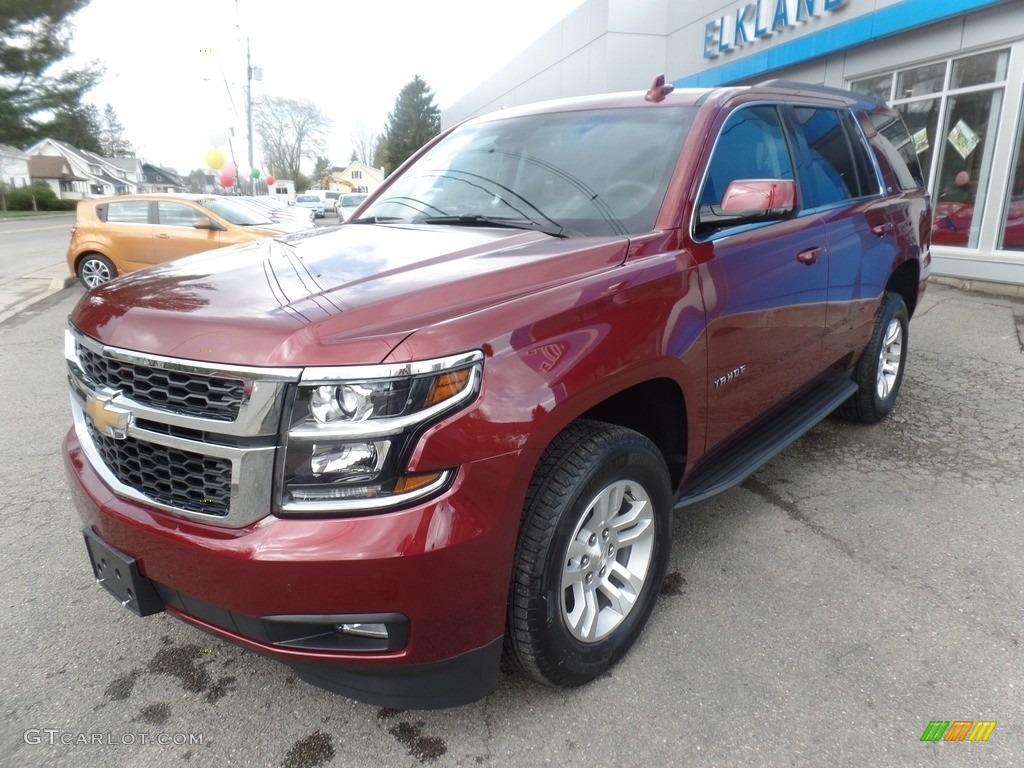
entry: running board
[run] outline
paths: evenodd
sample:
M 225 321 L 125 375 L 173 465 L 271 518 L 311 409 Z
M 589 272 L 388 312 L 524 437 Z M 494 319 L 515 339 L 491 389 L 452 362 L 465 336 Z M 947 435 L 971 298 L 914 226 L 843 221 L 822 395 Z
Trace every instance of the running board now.
M 857 391 L 858 387 L 851 379 L 842 378 L 824 382 L 767 421 L 745 439 L 686 481 L 675 504 L 677 509 L 703 500 L 737 485 L 819 423 Z

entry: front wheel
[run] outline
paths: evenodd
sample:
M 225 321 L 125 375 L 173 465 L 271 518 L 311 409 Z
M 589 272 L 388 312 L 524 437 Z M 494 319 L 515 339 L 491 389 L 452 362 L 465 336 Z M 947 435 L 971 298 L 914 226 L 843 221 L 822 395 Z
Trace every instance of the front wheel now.
M 902 383 L 906 362 L 908 346 L 909 315 L 902 297 L 895 293 L 885 292 L 883 296 L 870 340 L 854 372 L 854 380 L 859 390 L 839 408 L 839 414 L 848 419 L 865 423 L 876 423 L 889 414 L 894 406 Z
M 574 686 L 585 683 L 604 673 L 624 655 L 638 637 L 656 601 L 668 560 L 672 532 L 672 507 L 669 474 L 660 452 L 649 439 L 631 430 L 598 422 L 578 421 L 561 433 L 543 454 L 528 492 L 516 555 L 509 606 L 505 653 L 512 665 L 534 679 L 552 685 Z

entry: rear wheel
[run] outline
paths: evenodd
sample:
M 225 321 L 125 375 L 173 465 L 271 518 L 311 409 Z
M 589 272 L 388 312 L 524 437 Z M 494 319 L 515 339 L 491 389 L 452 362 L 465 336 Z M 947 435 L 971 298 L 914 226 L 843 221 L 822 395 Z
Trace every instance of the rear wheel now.
M 117 271 L 112 262 L 101 254 L 91 253 L 85 255 L 78 263 L 78 277 L 86 288 L 90 289 L 106 282 L 117 276 Z
M 512 665 L 536 680 L 552 685 L 577 686 L 596 678 L 617 662 L 637 639 L 655 603 L 669 555 L 672 524 L 670 479 L 664 460 L 652 442 L 634 431 L 598 422 L 582 421 L 569 425 L 543 454 L 528 492 L 514 569 L 505 650 Z
M 871 338 L 857 366 L 854 379 L 858 386 L 858 391 L 840 407 L 838 414 L 848 419 L 865 423 L 876 423 L 889 414 L 894 406 L 900 390 L 906 362 L 909 324 L 909 315 L 902 296 L 888 291 L 883 297 Z

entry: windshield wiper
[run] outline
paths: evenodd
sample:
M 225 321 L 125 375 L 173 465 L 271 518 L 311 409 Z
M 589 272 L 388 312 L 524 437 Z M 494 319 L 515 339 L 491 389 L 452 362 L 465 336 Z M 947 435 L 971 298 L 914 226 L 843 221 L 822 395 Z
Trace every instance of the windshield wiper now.
M 374 224 L 391 223 L 399 221 L 406 221 L 408 220 L 393 216 L 365 216 L 359 218 L 346 221 L 345 224 Z
M 484 215 L 458 215 L 429 217 L 416 220 L 416 223 L 456 226 L 487 227 L 496 227 L 539 231 L 552 236 L 562 238 L 567 237 L 564 228 L 556 224 L 551 225 L 539 223 L 528 219 L 483 216 Z

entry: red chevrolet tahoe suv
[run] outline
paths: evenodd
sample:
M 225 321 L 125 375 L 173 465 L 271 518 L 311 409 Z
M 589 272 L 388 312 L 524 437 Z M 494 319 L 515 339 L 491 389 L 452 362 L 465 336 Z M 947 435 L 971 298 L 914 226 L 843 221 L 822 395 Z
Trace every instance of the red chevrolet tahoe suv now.
M 311 683 L 372 704 L 428 709 L 468 703 L 494 690 L 503 654 L 513 668 L 549 685 L 578 685 L 605 673 L 635 642 L 656 601 L 669 556 L 674 510 L 735 485 L 833 411 L 871 424 L 893 409 L 907 360 L 908 326 L 927 279 L 932 212 L 912 143 L 897 112 L 853 93 L 789 83 L 674 92 L 657 81 L 650 91 L 544 103 L 472 119 L 434 138 L 369 197 L 346 225 L 225 248 L 122 277 L 87 292 L 69 318 L 66 345 L 73 419 L 63 450 L 95 577 L 137 615 L 167 612 L 213 634 L 281 660 Z

